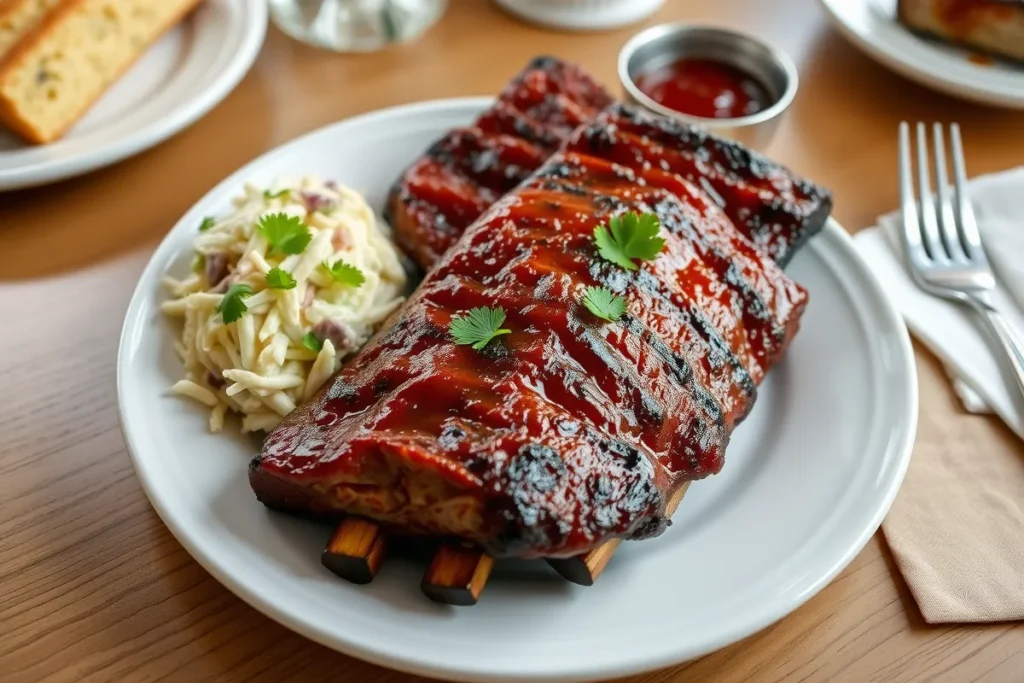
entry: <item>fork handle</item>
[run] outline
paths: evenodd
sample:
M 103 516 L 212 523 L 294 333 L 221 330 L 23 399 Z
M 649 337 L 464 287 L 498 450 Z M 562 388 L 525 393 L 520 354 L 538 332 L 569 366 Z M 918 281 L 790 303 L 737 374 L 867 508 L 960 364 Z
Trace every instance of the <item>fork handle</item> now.
M 1001 344 L 1013 368 L 1021 398 L 1024 399 L 1024 344 L 1010 326 L 1002 314 L 997 311 L 988 301 L 981 300 L 975 297 L 970 297 L 970 301 L 975 309 L 986 322 Z

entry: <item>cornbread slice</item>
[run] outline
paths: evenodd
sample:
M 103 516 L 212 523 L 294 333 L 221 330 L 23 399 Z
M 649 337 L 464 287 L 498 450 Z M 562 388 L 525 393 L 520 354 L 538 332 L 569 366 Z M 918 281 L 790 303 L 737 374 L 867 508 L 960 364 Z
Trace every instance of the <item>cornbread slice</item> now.
M 0 66 L 0 120 L 31 142 L 46 143 L 60 137 L 117 78 L 164 32 L 202 0 L 65 0 L 33 31 L 19 42 Z
M 901 22 L 912 29 L 944 40 L 951 43 L 960 44 L 999 57 L 1024 62 L 1024 0 L 900 0 L 898 4 L 898 15 Z
M 0 0 L 0 62 L 23 36 L 40 24 L 48 12 L 66 0 Z

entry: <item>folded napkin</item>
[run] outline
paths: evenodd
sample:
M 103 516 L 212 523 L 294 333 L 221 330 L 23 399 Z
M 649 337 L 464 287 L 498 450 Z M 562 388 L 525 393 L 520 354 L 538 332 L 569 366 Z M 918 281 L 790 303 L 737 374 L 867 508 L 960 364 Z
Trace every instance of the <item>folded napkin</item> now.
M 1012 452 L 1004 447 L 980 451 L 973 447 L 957 448 L 955 443 L 919 444 L 899 496 L 882 527 L 898 565 L 928 623 L 969 622 L 1024 619 L 1024 445 Z M 1019 437 L 1024 438 L 1024 401 L 1018 395 L 1015 381 L 996 343 L 970 309 L 926 294 L 916 287 L 903 265 L 898 212 L 879 218 L 879 226 L 857 233 L 854 242 L 903 316 L 912 334 L 941 360 L 966 411 L 997 414 Z M 1024 340 L 1024 167 L 972 180 L 970 190 L 982 237 L 997 277 L 996 306 Z

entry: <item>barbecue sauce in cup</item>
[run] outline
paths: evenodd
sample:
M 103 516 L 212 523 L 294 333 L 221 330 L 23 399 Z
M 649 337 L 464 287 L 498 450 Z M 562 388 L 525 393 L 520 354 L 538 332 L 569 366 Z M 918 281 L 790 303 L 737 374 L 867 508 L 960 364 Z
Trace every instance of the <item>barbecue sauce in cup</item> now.
M 637 88 L 653 100 L 663 106 L 686 115 L 711 119 L 729 119 L 746 117 L 755 114 L 772 105 L 773 101 L 764 85 L 748 73 L 736 67 L 716 60 L 699 58 L 683 58 L 660 67 L 641 72 L 635 80 Z

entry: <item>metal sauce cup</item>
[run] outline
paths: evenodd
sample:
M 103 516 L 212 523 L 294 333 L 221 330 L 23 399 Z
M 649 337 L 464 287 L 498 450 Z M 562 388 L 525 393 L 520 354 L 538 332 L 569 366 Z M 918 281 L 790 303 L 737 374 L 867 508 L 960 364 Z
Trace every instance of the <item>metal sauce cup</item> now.
M 752 36 L 721 28 L 675 23 L 655 26 L 641 32 L 628 41 L 619 54 L 618 72 L 628 100 L 656 113 L 678 119 L 703 128 L 715 134 L 732 139 L 756 149 L 764 149 L 772 139 L 782 115 L 794 100 L 798 87 L 798 74 L 795 64 L 787 54 Z M 703 118 L 675 111 L 660 104 L 642 92 L 636 85 L 636 78 L 643 72 L 657 69 L 683 58 L 711 59 L 740 69 L 756 79 L 766 88 L 773 104 L 756 114 L 735 118 Z

